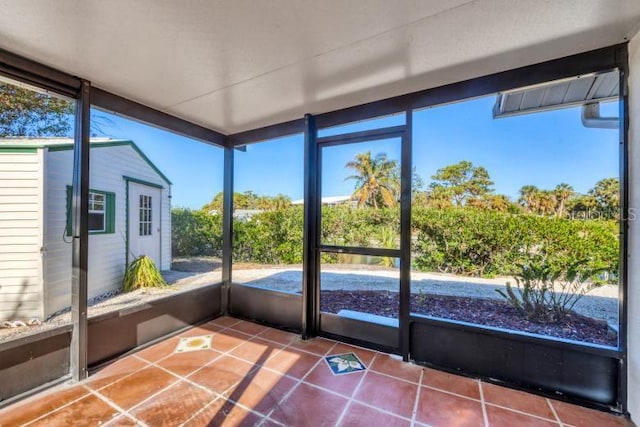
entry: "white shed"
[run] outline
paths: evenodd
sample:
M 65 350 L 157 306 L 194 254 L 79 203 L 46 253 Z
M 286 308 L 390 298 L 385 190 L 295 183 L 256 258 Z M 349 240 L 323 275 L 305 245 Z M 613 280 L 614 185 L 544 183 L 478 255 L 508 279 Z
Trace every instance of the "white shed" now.
M 0 139 L 0 320 L 37 318 L 45 319 L 52 314 L 69 306 L 71 301 L 71 223 L 70 210 L 73 163 L 73 140 L 66 138 L 26 139 Z M 169 269 L 171 260 L 171 182 L 131 140 L 92 139 L 90 167 L 89 262 L 88 293 L 91 298 L 120 289 L 126 265 L 136 256 L 147 255 L 163 270 Z

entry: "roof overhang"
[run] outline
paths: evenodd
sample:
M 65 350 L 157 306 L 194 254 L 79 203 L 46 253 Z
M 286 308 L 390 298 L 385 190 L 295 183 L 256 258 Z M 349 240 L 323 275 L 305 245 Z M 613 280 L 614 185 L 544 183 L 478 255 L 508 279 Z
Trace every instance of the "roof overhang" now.
M 620 77 L 618 71 L 614 70 L 604 73 L 585 75 L 537 85 L 530 87 L 499 93 L 493 108 L 493 118 L 499 118 L 584 105 L 615 100 L 618 98 Z

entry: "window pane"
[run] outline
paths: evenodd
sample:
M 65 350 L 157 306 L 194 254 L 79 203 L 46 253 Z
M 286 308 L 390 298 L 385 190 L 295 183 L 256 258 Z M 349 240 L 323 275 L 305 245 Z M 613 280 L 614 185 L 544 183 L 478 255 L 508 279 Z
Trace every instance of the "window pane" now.
M 2 119 L 0 123 L 0 170 L 2 177 L 0 181 L 0 220 L 0 322 L 9 327 L 0 327 L 0 345 L 29 335 L 71 324 L 71 317 L 68 311 L 71 303 L 72 261 L 71 229 L 73 224 L 71 205 L 74 142 L 73 137 L 75 101 L 37 90 L 0 78 L 0 102 L 2 106 Z M 3 392 L 2 399 L 10 399 L 12 395 Z M 52 367 L 52 372 L 59 372 L 58 367 Z M 33 379 L 27 377 L 26 384 Z
M 399 248 L 399 238 L 400 156 L 401 143 L 399 138 L 386 140 L 331 146 L 322 148 L 321 227 L 321 243 L 327 245 L 384 248 Z
M 90 213 L 89 216 L 89 230 L 92 231 L 103 231 L 104 229 L 104 214 L 98 213 Z
M 222 191 L 223 149 L 99 110 L 92 110 L 92 122 L 99 137 L 92 138 L 90 188 L 107 193 L 113 193 L 114 206 L 109 205 L 110 198 L 99 192 L 96 201 L 104 207 L 107 219 L 113 214 L 112 232 L 90 235 L 90 266 L 89 277 L 90 317 L 106 311 L 123 309 L 140 304 L 145 304 L 148 299 L 158 299 L 217 283 L 221 280 L 220 262 L 222 242 L 221 217 L 202 209 Z M 123 276 L 126 268 L 134 259 L 144 255 L 150 258 L 170 286 L 168 292 L 148 292 L 144 289 L 132 291 L 129 295 L 113 295 L 122 291 Z
M 581 107 L 572 107 L 494 118 L 496 95 L 414 112 L 413 156 L 416 173 L 426 182 L 423 189 L 414 189 L 412 205 L 412 311 L 418 314 L 615 347 L 618 343 L 619 200 L 619 130 L 587 128 L 581 122 Z M 618 103 L 614 101 L 601 104 L 601 116 L 618 116 Z
M 345 254 L 322 253 L 321 258 L 320 286 L 321 290 L 320 299 L 321 311 L 370 322 L 396 326 L 399 313 L 399 260 L 395 258 Z
M 248 145 L 246 152 L 234 152 L 235 185 L 233 222 L 234 234 L 233 263 L 233 283 L 264 287 L 279 291 L 300 293 L 302 289 L 302 258 L 304 173 L 303 168 L 304 141 L 301 135 Z M 215 208 L 220 209 L 222 199 Z

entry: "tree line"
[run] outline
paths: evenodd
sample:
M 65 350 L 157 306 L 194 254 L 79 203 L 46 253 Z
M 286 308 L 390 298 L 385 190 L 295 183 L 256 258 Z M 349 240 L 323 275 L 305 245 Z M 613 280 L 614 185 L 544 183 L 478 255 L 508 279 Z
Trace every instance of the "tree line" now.
M 412 205 L 435 208 L 466 207 L 509 213 L 523 213 L 564 218 L 573 217 L 581 213 L 597 211 L 609 218 L 618 218 L 620 205 L 619 182 L 618 178 L 606 178 L 599 181 L 585 194 L 578 194 L 572 186 L 566 183 L 560 183 L 552 189 L 541 189 L 534 185 L 524 185 L 519 191 L 519 197 L 516 201 L 503 194 L 496 193 L 489 173 L 483 166 L 476 166 L 470 161 L 465 160 L 440 168 L 432 175 L 430 185 L 425 188 L 422 178 L 413 170 L 413 183 Z M 396 207 L 400 198 L 400 170 L 397 160 L 391 159 L 384 152 L 373 155 L 368 151 L 357 155 L 344 166 L 354 172 L 345 179 L 354 182 L 354 190 L 351 197 L 358 207 L 369 207 L 375 209 Z M 249 191 L 242 193 L 234 193 L 234 209 L 271 210 L 289 207 L 292 201 L 286 195 L 262 196 Z M 222 193 L 218 193 L 211 202 L 202 207 L 206 211 L 222 211 Z

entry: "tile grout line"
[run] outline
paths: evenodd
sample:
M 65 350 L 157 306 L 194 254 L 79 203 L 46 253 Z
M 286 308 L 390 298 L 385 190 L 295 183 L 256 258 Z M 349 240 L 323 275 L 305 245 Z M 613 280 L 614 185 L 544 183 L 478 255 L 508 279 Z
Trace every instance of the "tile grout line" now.
M 129 411 L 121 407 L 111 400 L 94 390 L 90 390 L 91 394 L 92 394 L 96 397 L 104 402 L 108 405 L 120 412 L 120 415 L 123 415 L 130 419 L 134 421 L 138 424 L 139 422 L 142 426 L 147 427 L 147 424 L 142 421 L 137 419 L 136 417 L 129 413 Z M 111 419 L 104 425 L 107 425 L 115 421 L 119 416 Z
M 181 427 L 185 426 L 191 421 L 202 413 L 208 408 L 216 402 L 225 398 L 220 395 L 216 393 L 217 397 L 192 414 L 188 419 L 182 422 L 179 426 Z
M 216 395 L 222 396 L 222 394 L 211 390 L 202 385 L 199 384 L 185 377 L 173 372 L 168 369 L 156 364 L 151 365 L 156 368 L 172 375 L 173 376 L 178 378 L 178 382 L 171 384 L 174 385 L 181 381 L 184 381 L 204 391 L 208 391 Z M 217 358 L 213 360 L 217 360 Z
M 249 338 L 243 340 L 240 344 L 238 344 L 231 348 L 225 351 L 214 349 L 213 347 L 210 349 L 220 354 L 219 355 L 190 373 L 189 375 L 192 375 L 197 372 L 201 370 L 226 355 L 231 356 L 230 352 L 236 349 L 247 342 L 251 341 L 255 337 L 247 334 L 241 333 Z M 140 356 L 136 354 L 132 355 L 140 359 L 142 359 L 148 363 L 160 368 L 162 367 L 156 364 L 178 353 L 171 352 L 171 353 L 159 359 L 154 362 L 148 361 Z M 215 336 L 230 328 L 224 328 L 219 331 L 214 333 L 212 340 L 215 339 Z M 240 331 L 232 330 L 238 332 Z
M 92 393 L 90 389 L 83 385 L 79 385 L 85 389 L 87 393 L 81 396 L 80 397 L 55 408 L 23 424 L 23 426 L 27 426 L 32 424 L 37 421 L 59 410 L 67 407 L 85 398 Z M 36 401 L 36 395 L 33 396 L 33 401 Z M 53 394 L 54 392 L 50 393 Z
M 162 361 L 175 354 L 174 351 L 153 362 L 147 360 L 135 354 L 131 355 L 144 361 L 157 368 L 170 372 L 172 375 L 177 376 L 188 383 L 204 391 L 211 392 L 214 399 L 193 414 L 181 424 L 184 425 L 206 410 L 211 405 L 221 399 L 225 399 L 226 400 L 222 394 L 213 391 L 183 376 L 180 376 L 175 373 L 170 371 L 159 365 L 157 363 Z M 211 348 L 215 351 L 220 354 L 199 368 L 188 374 L 192 375 L 226 355 L 248 341 L 249 341 L 255 336 L 244 334 L 249 336 L 249 339 L 225 351 L 221 351 Z M 213 323 L 216 320 L 208 322 L 201 326 L 211 323 L 221 329 L 217 331 L 211 331 L 213 334 L 212 341 L 218 335 L 240 322 L 240 320 L 228 326 L 224 326 Z M 234 329 L 235 333 L 240 331 Z M 188 331 L 194 330 L 193 328 Z
M 474 398 L 448 390 L 442 389 L 436 387 L 425 385 L 423 383 L 422 387 L 426 388 L 443 393 L 454 396 L 466 399 L 466 400 L 470 400 L 475 402 L 482 403 L 482 401 L 479 397 L 478 399 Z
M 410 419 L 401 415 L 395 413 L 391 411 L 381 408 L 375 406 L 366 402 L 356 399 L 355 396 L 357 390 L 354 389 L 352 396 L 349 396 L 341 393 L 334 390 L 329 389 L 322 386 L 311 383 L 303 379 L 301 382 L 302 383 L 313 388 L 323 391 L 336 396 L 346 398 L 350 402 L 352 401 L 356 403 L 389 415 L 400 418 L 404 420 L 410 421 Z M 388 377 L 398 379 L 398 378 L 388 375 L 383 375 Z M 370 371 L 376 374 L 380 374 L 378 371 Z M 309 373 L 314 370 L 316 366 L 314 366 L 309 372 Z M 409 382 L 413 385 L 416 385 L 416 383 Z M 366 374 L 370 368 L 367 368 Z M 366 349 L 364 350 L 368 351 L 373 351 Z M 364 374 L 363 377 L 362 382 L 364 379 Z M 375 353 L 378 354 L 378 352 L 373 352 Z
M 112 363 L 130 358 L 134 358 L 148 364 L 143 368 L 127 374 L 122 377 L 110 382 L 95 390 L 90 387 L 90 378 L 74 384 L 83 388 L 88 392 L 80 397 L 54 409 L 45 413 L 34 419 L 26 423 L 25 426 L 30 425 L 39 420 L 59 410 L 79 401 L 96 392 L 110 386 L 135 374 L 135 373 L 145 369 L 153 363 L 139 356 L 135 352 Z M 107 365 L 104 369 L 108 368 L 108 365 Z M 168 339 L 174 338 L 172 337 Z
M 143 370 L 147 368 L 151 365 L 151 362 L 141 358 L 135 354 L 132 354 L 120 360 L 124 360 L 130 358 L 136 359 L 145 363 L 147 365 L 139 369 L 131 372 L 124 375 L 120 378 L 114 380 L 100 387 L 95 389 L 95 391 L 101 390 L 112 385 L 117 383 L 133 375 L 138 372 Z M 88 378 L 79 383 L 92 390 L 94 389 L 90 385 L 91 377 Z
M 235 401 L 228 399 L 225 395 L 229 390 L 239 384 L 242 380 L 233 383 L 228 388 L 221 392 L 214 391 L 184 376 L 181 376 L 161 366 L 153 364 L 155 365 L 152 365 L 179 378 L 178 382 L 183 381 L 195 387 L 207 392 L 212 393 L 216 398 L 209 402 L 202 408 L 194 413 L 191 417 L 186 420 L 183 424 L 188 422 L 204 411 L 208 407 L 220 399 L 234 403 L 234 405 L 246 410 L 259 416 L 259 417 L 263 417 L 263 415 Z M 226 352 L 224 352 L 200 368 L 190 373 L 189 376 L 190 376 L 204 368 L 210 364 L 225 356 L 234 357 Z M 248 375 L 254 372 L 257 366 L 253 366 L 246 375 Z M 234 350 L 240 345 L 245 344 L 243 343 L 227 351 L 229 352 Z M 246 361 L 241 359 L 237 359 L 242 361 L 246 363 Z
M 400 418 L 406 421 L 411 421 L 411 419 L 401 415 L 395 413 L 386 409 L 380 408 L 373 405 L 369 403 L 359 400 L 355 398 L 350 398 L 333 390 L 327 389 L 317 385 L 311 383 L 303 382 L 306 385 L 312 387 L 336 396 L 345 398 L 348 400 L 353 400 L 353 402 L 385 414 Z
M 541 420 L 548 421 L 546 422 L 559 423 L 555 420 L 550 418 L 546 418 L 542 416 L 526 412 L 513 408 L 489 402 L 485 402 L 485 405 L 502 409 L 506 410 L 531 417 Z
M 482 381 L 478 380 L 476 380 L 477 382 L 480 394 L 480 399 L 483 416 L 485 427 L 489 427 L 488 414 L 484 397 L 484 391 L 482 385 Z
M 190 384 L 195 386 L 208 392 L 212 392 L 219 397 L 210 402 L 210 405 L 224 395 L 216 392 L 214 392 L 188 379 L 157 364 L 157 363 L 162 361 L 175 354 L 173 351 L 171 353 L 161 358 L 154 362 L 149 361 L 134 353 L 132 356 L 140 360 L 146 361 L 151 366 L 168 373 L 178 379 L 166 387 L 157 392 L 130 408 L 130 410 L 138 407 L 146 402 L 151 398 L 156 396 L 174 386 L 182 381 L 186 381 Z M 220 354 L 204 365 L 189 374 L 189 376 L 221 358 L 231 351 L 235 350 L 238 347 L 251 339 L 252 335 L 245 334 L 250 338 L 224 352 L 221 352 L 212 348 L 212 349 Z M 226 327 L 217 332 L 214 332 L 214 339 L 216 334 L 230 328 Z M 188 421 L 195 416 L 195 414 L 187 420 Z M 240 322 L 238 320 L 234 325 Z M 198 412 L 198 413 L 205 409 L 204 408 Z
M 303 382 L 304 378 L 306 378 L 324 359 L 324 357 L 320 357 L 319 359 L 301 378 L 297 379 L 297 383 L 279 400 L 275 407 L 271 409 L 267 415 L 268 418 L 271 418 L 271 416 L 277 408 L 278 408 L 292 395 L 293 391 L 297 389 Z M 334 343 L 327 352 L 328 355 L 336 346 L 338 342 L 334 342 Z
M 215 392 L 185 377 L 181 377 L 188 383 L 206 391 L 212 392 L 219 396 L 199 410 L 183 423 L 183 425 L 187 423 L 204 411 L 214 403 L 220 399 L 230 402 L 239 407 L 264 419 L 280 424 L 282 424 L 272 419 L 267 415 L 264 415 L 231 399 L 228 399 L 225 395 L 228 391 L 242 381 L 241 380 L 231 385 L 221 393 Z M 258 336 L 270 328 L 268 328 L 259 333 L 252 335 L 244 334 L 250 337 L 241 343 L 221 353 L 218 357 L 192 372 L 188 375 L 190 376 L 217 360 L 225 356 L 239 360 L 246 363 L 250 363 L 254 365 L 247 374 L 248 375 L 262 368 L 269 369 L 260 365 L 256 365 L 230 353 L 246 343 L 251 341 L 255 338 L 260 338 L 266 341 L 284 346 L 267 359 L 267 360 L 289 347 L 289 344 L 284 344 L 263 338 Z M 231 327 L 222 328 L 221 332 L 227 329 L 232 329 Z M 234 323 L 235 326 L 241 321 Z M 243 332 L 233 329 L 236 332 Z M 161 369 L 165 368 L 157 366 Z M 279 373 L 281 372 L 273 371 Z
M 268 327 L 257 334 L 251 335 L 242 332 L 232 328 L 232 326 L 236 325 L 242 321 L 239 321 L 228 327 L 222 329 L 221 332 L 227 329 L 233 329 L 233 331 L 242 333 L 249 336 L 250 338 L 221 354 L 216 360 L 223 356 L 227 356 L 241 361 L 247 363 L 253 363 L 232 354 L 230 353 L 247 342 L 251 341 L 254 338 L 259 338 L 268 342 L 283 346 L 266 360 L 268 360 L 290 347 L 291 341 L 285 344 L 260 336 L 270 329 L 275 329 Z M 183 425 L 187 423 L 204 411 L 217 400 L 221 398 L 229 402 L 259 416 L 264 420 L 268 420 L 278 424 L 283 424 L 270 418 L 271 411 L 266 416 L 233 400 L 227 398 L 225 394 L 239 382 L 232 385 L 221 393 L 214 392 L 220 396 L 191 416 Z M 258 371 L 260 369 L 265 369 L 274 373 L 281 374 L 286 377 L 298 381 L 302 380 L 279 372 L 261 365 L 255 365 L 248 374 Z M 207 391 L 211 391 L 205 387 L 191 381 L 185 378 L 188 382 L 201 388 L 205 388 Z M 188 375 L 190 376 L 214 361 L 212 361 Z M 336 343 L 335 341 L 331 348 L 335 347 Z M 299 384 L 296 384 L 292 389 L 296 388 Z M 288 398 L 288 393 L 284 396 Z M 283 401 L 281 400 L 278 405 Z
M 293 376 L 265 366 L 260 366 L 260 368 L 273 373 L 278 374 L 297 382 L 293 388 L 297 388 L 300 384 L 304 384 L 313 388 L 330 393 L 330 394 L 345 398 L 372 409 L 397 417 L 410 421 L 410 419 L 401 415 L 392 412 L 385 409 L 379 408 L 367 403 L 338 392 L 306 381 L 306 377 L 327 357 L 331 355 L 333 348 L 340 344 L 346 345 L 369 352 L 374 353 L 374 358 L 378 355 L 386 355 L 386 353 L 382 353 L 368 349 L 339 342 L 334 341 L 334 345 L 322 356 L 312 353 L 313 356 L 320 357 L 320 361 L 313 365 L 308 372 L 304 375 L 302 379 Z M 412 385 L 418 385 L 420 384 L 400 378 L 384 373 L 376 371 L 369 367 L 367 370 L 370 370 L 376 374 L 408 383 Z M 433 389 L 471 400 L 479 401 L 466 396 L 460 395 L 448 391 L 433 388 Z M 248 361 L 230 353 L 229 357 L 245 362 L 249 362 Z M 286 345 L 282 350 L 288 349 L 291 345 Z M 296 347 L 290 347 L 296 350 Z
M 341 414 L 336 422 L 336 426 L 339 426 L 346 415 L 347 412 L 354 402 L 358 402 L 355 400 L 355 396 L 359 390 L 367 375 L 369 373 L 370 367 L 367 367 L 359 381 L 348 400 L 346 405 Z M 369 364 L 371 366 L 378 355 L 376 353 Z
M 215 399 L 212 400 L 191 415 L 188 419 L 184 421 L 181 425 L 185 425 L 198 416 L 215 403 L 221 400 L 226 402 L 230 402 L 235 407 L 239 407 L 247 412 L 255 415 L 262 419 L 266 417 L 260 413 L 240 403 L 225 397 L 224 394 L 227 390 L 222 394 L 220 393 L 211 391 L 196 383 L 192 383 L 185 379 L 188 382 L 192 385 L 196 386 L 201 389 L 210 392 Z M 237 382 L 228 388 L 231 388 L 240 382 Z
M 565 426 L 564 425 L 564 424 L 560 418 L 551 401 L 549 398 L 545 398 L 552 412 L 560 426 L 561 427 Z
M 411 425 L 414 427 L 417 421 L 417 414 L 422 386 L 423 379 L 425 371 L 424 369 L 421 369 L 418 386 L 416 397 L 412 414 Z
M 264 417 L 262 414 L 240 403 L 226 397 L 225 394 L 231 389 L 241 382 L 242 380 L 235 382 L 222 392 L 214 391 L 186 377 L 180 375 L 158 365 L 153 365 L 157 368 L 178 377 L 179 378 L 178 382 L 183 381 L 199 389 L 212 394 L 215 398 L 185 421 L 185 423 L 205 410 L 206 408 L 220 399 L 223 399 L 247 411 L 255 414 L 260 417 Z M 256 371 L 258 367 L 254 365 L 247 374 L 248 375 Z M 226 355 L 232 357 L 232 356 L 225 353 L 214 360 L 216 360 Z M 245 362 L 242 359 L 237 359 Z M 172 386 L 178 383 L 173 383 Z
M 150 395 L 149 395 L 144 399 L 137 403 L 127 410 L 127 412 L 133 410 L 134 410 L 147 402 L 151 399 L 154 398 L 165 391 L 172 387 L 180 382 L 180 378 L 177 378 L 177 379 L 161 389 L 154 393 Z M 104 396 L 106 400 L 112 400 L 105 396 Z M 95 393 L 99 393 L 102 395 L 99 391 L 95 391 Z

